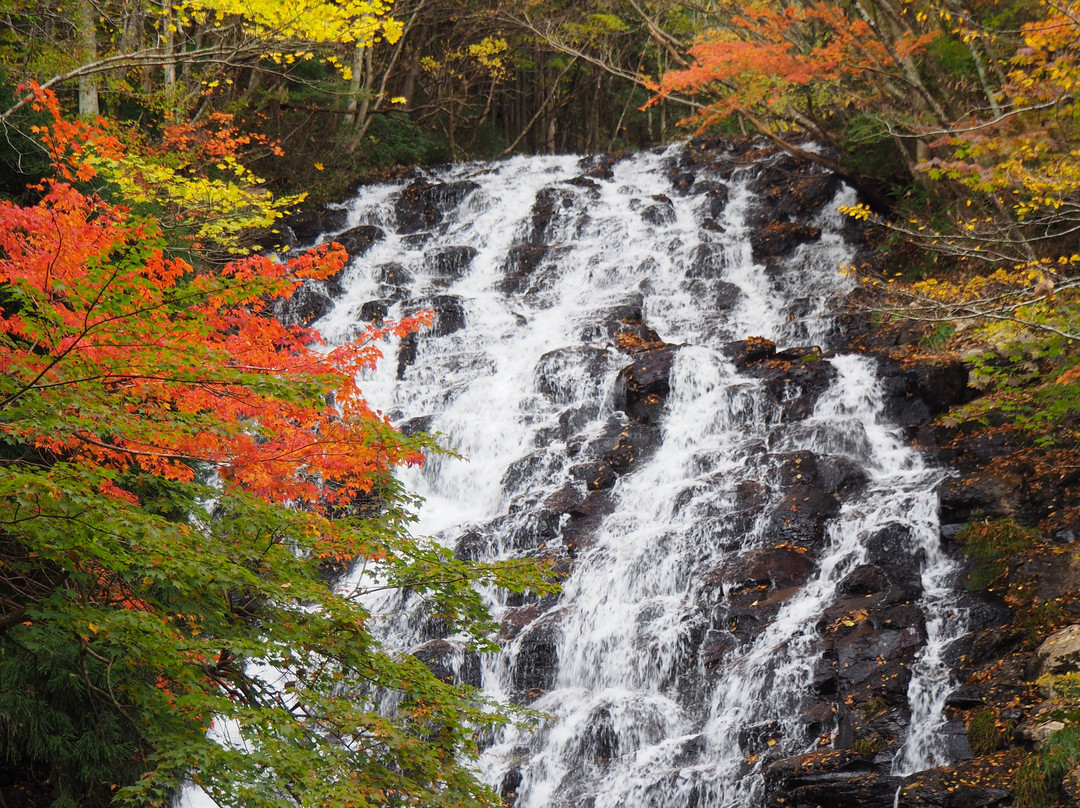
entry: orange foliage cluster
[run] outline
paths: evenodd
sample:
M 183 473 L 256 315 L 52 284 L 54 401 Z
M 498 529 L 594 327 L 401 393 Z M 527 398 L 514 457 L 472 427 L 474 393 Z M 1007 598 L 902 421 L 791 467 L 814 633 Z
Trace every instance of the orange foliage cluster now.
M 733 113 L 758 104 L 773 105 L 794 87 L 897 72 L 903 60 L 922 51 L 935 35 L 912 35 L 886 47 L 864 20 L 851 18 L 841 7 L 821 2 L 803 7 L 765 5 L 749 6 L 731 20 L 732 30 L 711 32 L 688 51 L 695 61 L 688 69 L 666 73 L 655 89 L 662 95 L 674 92 L 708 93 L 716 99 L 700 113 L 702 128 Z M 813 29 L 820 34 L 810 39 L 804 31 Z
M 90 124 L 63 122 L 51 96 L 41 93 L 40 104 L 54 113 L 54 122 L 42 134 L 67 179 L 42 185 L 40 202 L 29 207 L 0 202 L 0 281 L 5 288 L 0 315 L 0 372 L 10 381 L 0 407 L 5 413 L 0 429 L 9 441 L 31 445 L 59 459 L 118 470 L 139 470 L 171 479 L 189 480 L 198 466 L 212 468 L 222 480 L 271 501 L 322 505 L 369 490 L 375 479 L 396 464 L 421 462 L 421 455 L 390 439 L 388 422 L 368 406 L 357 383 L 357 375 L 373 367 L 380 353 L 376 343 L 390 334 L 403 335 L 427 321 L 428 314 L 367 331 L 359 341 L 327 351 L 314 330 L 284 326 L 268 314 L 275 300 L 288 296 L 307 278 L 324 278 L 340 269 L 347 256 L 338 245 L 325 246 L 285 262 L 252 255 L 217 272 L 199 271 L 183 260 L 165 256 L 152 223 L 136 221 L 127 210 L 81 191 L 69 181 L 94 175 L 81 156 L 89 149 L 109 148 L 112 143 Z M 133 495 L 107 479 L 101 493 L 133 501 Z
M 206 161 L 215 161 L 238 154 L 242 150 L 255 146 L 262 146 L 275 156 L 285 156 L 280 144 L 259 133 L 242 131 L 235 125 L 235 115 L 216 111 L 208 116 L 206 125 L 197 125 L 187 122 L 171 122 L 163 128 L 160 146 L 157 150 L 159 154 L 202 155 Z

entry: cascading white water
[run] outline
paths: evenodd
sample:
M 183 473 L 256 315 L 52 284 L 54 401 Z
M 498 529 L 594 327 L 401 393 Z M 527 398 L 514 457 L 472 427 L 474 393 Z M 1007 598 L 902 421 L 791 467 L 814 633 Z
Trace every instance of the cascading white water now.
M 903 774 L 943 761 L 939 728 L 950 683 L 942 652 L 963 628 L 963 616 L 947 610 L 950 563 L 938 546 L 935 486 L 941 475 L 925 466 L 883 415 L 873 360 L 855 355 L 830 358 L 834 378 L 807 418 L 792 420 L 759 379 L 738 369 L 722 346 L 755 335 L 785 346 L 816 345 L 827 350 L 835 327 L 830 310 L 853 283 L 837 270 L 848 257 L 835 207 L 852 201 L 845 190 L 812 223 L 822 234 L 768 270 L 755 262 L 750 241 L 753 167 L 708 182 L 727 196 L 719 211 L 715 194 L 680 193 L 669 176 L 673 153 L 640 155 L 615 163 L 612 175 L 571 182 L 582 170 L 574 157 L 518 159 L 491 166 L 462 165 L 429 174 L 430 182 L 476 182 L 464 201 L 423 234 L 399 235 L 393 205 L 403 185 L 368 187 L 348 205 L 349 226 L 377 225 L 388 234 L 346 270 L 344 297 L 316 326 L 333 343 L 356 333 L 365 302 L 383 300 L 391 317 L 440 295 L 464 313 L 464 327 L 419 337 L 414 359 L 398 373 L 392 355 L 363 386 L 368 399 L 399 421 L 418 419 L 468 459 L 438 458 L 405 480 L 425 501 L 417 530 L 487 558 L 526 553 L 560 557 L 567 516 L 552 521 L 543 504 L 568 488 L 582 497 L 594 487 L 581 471 L 600 437 L 626 425 L 614 397 L 617 375 L 634 357 L 598 324 L 620 307 L 639 305 L 648 324 L 665 342 L 678 345 L 655 447 L 614 483 L 555 605 L 491 603 L 516 626 L 501 655 L 483 659 L 483 688 L 496 697 L 527 698 L 549 718 L 531 730 L 509 729 L 489 745 L 482 758 L 483 778 L 514 793 L 519 808 L 590 803 L 595 806 L 751 806 L 762 798 L 761 747 L 775 756 L 809 749 L 818 741 L 801 720 L 819 654 L 820 617 L 836 599 L 839 582 L 865 559 L 862 541 L 889 524 L 902 526 L 910 558 L 920 565 L 927 637 L 910 682 L 911 722 L 893 769 Z M 767 506 L 747 515 L 746 490 L 767 486 L 781 458 L 801 451 L 840 459 L 859 467 L 867 482 L 830 520 L 806 582 L 784 598 L 767 624 L 703 661 L 702 641 L 719 632 L 719 604 L 729 593 L 709 576 L 735 558 L 776 544 Z M 540 240 L 532 207 L 542 195 L 553 202 L 541 239 L 546 249 L 523 283 L 506 284 L 512 248 Z M 379 605 L 395 645 L 406 651 L 425 640 L 389 594 Z M 467 266 L 448 274 L 435 257 L 464 246 Z M 553 670 L 538 676 L 532 670 L 539 636 Z M 410 284 L 387 292 L 387 267 Z

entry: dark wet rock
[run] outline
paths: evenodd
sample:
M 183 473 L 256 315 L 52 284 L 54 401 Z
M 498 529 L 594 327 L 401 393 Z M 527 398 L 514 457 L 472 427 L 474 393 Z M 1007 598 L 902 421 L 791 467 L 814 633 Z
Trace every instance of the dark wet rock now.
M 470 561 L 476 561 L 491 554 L 495 546 L 495 541 L 489 530 L 481 527 L 473 527 L 460 535 L 455 542 L 455 556 L 461 560 Z
M 657 194 L 652 197 L 653 203 L 641 210 L 640 215 L 644 223 L 659 226 L 671 224 L 677 219 L 672 200 L 663 194 Z
M 459 683 L 478 688 L 482 686 L 482 674 L 479 656 L 475 651 L 471 651 L 443 639 L 437 639 L 428 642 L 413 651 L 413 655 L 427 666 L 434 676 L 442 681 Z
M 561 614 L 557 612 L 547 614 L 531 623 L 521 631 L 516 640 L 517 650 L 511 669 L 511 681 L 517 695 L 525 703 L 533 701 L 554 685 L 558 670 L 558 645 Z
M 900 778 L 889 775 L 850 750 L 836 751 L 831 750 L 794 757 L 781 759 L 767 765 L 764 770 L 766 795 L 765 804 L 771 808 L 866 808 L 870 806 L 890 806 Z
M 466 324 L 466 316 L 462 299 L 453 295 L 436 295 L 429 297 L 410 300 L 404 304 L 404 316 L 411 316 L 426 310 L 432 310 L 434 314 L 432 325 L 422 328 L 422 333 L 414 332 L 401 339 L 398 352 L 397 378 L 402 380 L 408 367 L 415 361 L 419 347 L 419 342 L 424 336 L 443 337 L 463 329 Z
M 963 523 L 975 518 L 987 519 L 1010 518 L 1023 510 L 1024 477 L 1001 467 L 991 470 L 983 468 L 971 469 L 969 462 L 953 465 L 963 473 L 944 481 L 939 489 L 940 515 L 944 522 Z
M 813 557 L 802 548 L 791 546 L 777 546 L 747 551 L 706 576 L 706 580 L 711 584 L 724 586 L 735 590 L 765 586 L 775 589 L 783 589 L 804 584 L 816 565 Z
M 845 496 L 863 489 L 868 481 L 868 474 L 858 463 L 847 457 L 836 455 L 822 455 L 817 457 L 817 485 L 825 491 L 840 496 Z
M 767 626 L 771 624 L 783 605 L 799 594 L 799 587 L 789 587 L 782 589 L 771 589 L 767 586 L 763 585 L 738 591 L 723 598 L 712 611 L 711 624 L 713 628 L 722 626 L 728 629 L 738 642 L 745 647 L 753 642 Z
M 737 285 L 723 281 L 715 281 L 710 287 L 707 292 L 713 299 L 715 308 L 720 311 L 729 311 L 737 306 L 742 300 L 742 291 Z
M 776 352 L 776 345 L 769 340 L 759 337 L 752 337 L 748 339 L 729 343 L 723 346 L 722 351 L 733 363 L 737 368 L 742 369 L 751 364 L 772 358 Z
M 590 493 L 578 504 L 569 511 L 569 520 L 562 525 L 561 535 L 563 543 L 571 558 L 576 558 L 578 554 L 594 545 L 599 528 L 604 518 L 614 512 L 615 506 L 608 491 L 611 485 L 602 486 L 596 481 L 592 481 L 596 484 L 588 486 Z
M 507 492 L 517 490 L 530 484 L 536 485 L 542 482 L 550 472 L 551 459 L 546 452 L 538 450 L 524 456 L 509 464 L 501 479 L 500 483 L 502 490 Z
M 811 688 L 812 692 L 822 697 L 831 698 L 837 695 L 839 688 L 839 683 L 836 670 L 836 662 L 835 653 L 829 648 L 825 648 L 820 657 L 815 661 L 811 681 Z M 835 748 L 848 748 L 850 741 L 846 742 L 838 742 Z
M 359 319 L 365 322 L 377 324 L 382 323 L 386 318 L 392 301 L 382 300 L 365 301 L 361 306 L 359 314 Z
M 316 210 L 306 210 L 288 215 L 282 221 L 283 230 L 286 230 L 286 240 L 289 246 L 296 246 L 313 244 L 325 233 L 341 230 L 347 224 L 348 214 L 346 210 L 338 208 L 324 208 Z
M 644 352 L 618 374 L 613 393 L 613 404 L 616 409 L 626 413 L 630 418 L 645 423 L 658 423 L 664 408 L 667 396 L 670 391 L 670 373 L 678 346 L 666 346 L 660 349 Z
M 395 263 L 390 263 L 377 266 L 374 270 L 374 278 L 379 285 L 381 294 L 387 298 L 394 300 L 400 300 L 407 296 L 409 289 L 414 281 L 412 276 L 402 265 Z
M 690 171 L 681 171 L 677 169 L 668 172 L 668 177 L 672 185 L 672 191 L 682 196 L 686 196 L 695 191 L 694 187 L 696 176 L 694 172 Z
M 900 320 L 879 326 L 871 330 L 866 336 L 863 343 L 866 347 L 872 350 L 886 350 L 891 348 L 918 345 L 931 336 L 933 332 L 933 324 L 910 320 Z
M 593 446 L 603 460 L 619 475 L 631 472 L 642 460 L 653 452 L 659 445 L 661 436 L 651 424 L 642 424 L 631 422 L 624 425 L 617 425 L 617 429 L 608 430 Z
M 360 225 L 360 226 L 347 230 L 332 237 L 332 241 L 338 242 L 348 253 L 350 259 L 354 259 L 364 254 L 377 242 L 385 239 L 386 235 L 381 228 L 371 225 Z
M 430 309 L 434 311 L 434 319 L 431 326 L 424 331 L 436 337 L 446 336 L 460 330 L 464 329 L 466 325 L 466 315 L 462 298 L 455 295 L 435 295 L 428 298 L 423 298 L 406 302 L 404 309 L 407 316 L 413 315 L 420 311 Z
M 818 398 L 829 388 L 836 376 L 836 371 L 832 364 L 818 359 L 794 362 L 777 359 L 749 364 L 745 371 L 762 380 L 764 388 L 781 408 L 783 419 L 787 421 L 804 420 L 813 414 Z
M 821 232 L 819 228 L 790 222 L 770 222 L 752 233 L 750 238 L 754 259 L 759 262 L 767 258 L 783 256 L 789 253 L 801 244 L 814 241 L 820 238 Z
M 784 736 L 778 720 L 769 720 L 739 728 L 737 739 L 740 749 L 744 755 L 756 755 L 765 752 Z
M 1070 554 L 1033 558 L 1017 564 L 1017 573 L 1023 580 L 1028 581 L 1027 587 L 1035 586 L 1035 595 L 1044 602 L 1054 601 L 1068 602 L 1073 594 L 1080 591 L 1080 557 Z
M 531 213 L 531 222 L 527 243 L 532 246 L 542 246 L 547 243 L 551 234 L 552 225 L 561 211 L 572 208 L 574 203 L 574 193 L 564 188 L 548 187 L 538 191 Z
M 408 234 L 431 228 L 441 223 L 445 213 L 458 205 L 469 195 L 480 187 L 477 183 L 467 180 L 450 183 L 431 183 L 418 179 L 402 191 L 395 203 L 395 211 L 399 233 Z
M 275 309 L 275 315 L 282 324 L 289 325 L 309 326 L 334 308 L 335 303 L 327 289 L 326 283 L 321 281 L 307 281 L 287 300 L 278 300 Z
M 934 362 L 919 362 L 907 370 L 907 376 L 912 380 L 916 393 L 926 404 L 931 414 L 936 415 L 951 407 L 971 400 L 974 392 L 968 386 L 969 374 L 966 366 L 960 360 L 943 360 Z
M 574 522 L 584 516 L 595 516 L 594 512 L 582 510 L 580 491 L 601 492 L 611 489 L 619 477 L 634 470 L 643 458 L 653 451 L 660 441 L 657 432 L 652 426 L 633 422 L 626 424 L 616 422 L 591 441 L 581 454 L 585 459 L 569 468 L 570 477 L 578 484 L 565 487 L 545 501 L 545 508 L 571 515 L 571 523 L 564 531 L 564 539 L 575 554 L 588 544 L 598 520 L 592 520 L 582 524 Z M 602 517 L 611 512 L 606 497 Z M 584 500 L 586 504 L 593 500 L 593 494 Z
M 407 368 L 415 362 L 418 350 L 418 334 L 415 332 L 409 334 L 401 340 L 398 351 L 397 360 L 396 378 L 400 380 L 404 379 Z
M 560 349 L 546 353 L 538 360 L 534 374 L 536 387 L 539 392 L 560 404 L 568 404 L 580 399 L 581 393 L 577 386 L 583 376 L 595 386 L 603 380 L 610 352 L 606 349 L 585 345 L 580 345 Z
M 582 170 L 582 176 L 594 179 L 611 180 L 614 175 L 613 167 L 617 163 L 626 158 L 627 154 L 619 153 L 609 153 L 583 157 L 578 165 Z
M 920 596 L 922 589 L 918 568 L 905 566 L 901 564 L 864 564 L 855 568 L 844 577 L 839 584 L 838 589 L 842 594 L 854 596 L 866 596 L 878 593 L 886 593 L 888 601 L 895 602 L 905 601 Z
M 971 398 L 967 385 L 968 374 L 965 366 L 960 361 L 944 361 L 937 363 L 917 363 L 913 367 L 905 369 L 891 360 L 881 360 L 879 366 L 886 415 L 894 422 L 909 426 L 924 424 L 934 415 L 954 405 L 966 402 Z
M 817 454 L 804 450 L 764 454 L 755 461 L 772 482 L 781 488 L 796 485 L 811 485 L 837 497 L 843 497 L 862 490 L 868 480 L 867 472 L 856 462 L 846 456 Z
M 728 204 L 730 193 L 727 186 L 716 182 L 711 182 L 707 184 L 707 189 L 704 194 L 705 202 L 704 212 L 707 217 L 714 220 L 721 218 Z M 699 183 L 698 190 L 700 190 L 704 183 Z
M 875 596 L 848 598 L 827 609 L 820 622 L 824 625 L 824 640 L 835 656 L 835 671 L 841 693 L 852 693 L 861 700 L 878 697 L 889 708 L 907 709 L 907 690 L 911 674 L 911 665 L 926 640 L 924 619 L 917 605 L 909 603 L 878 611 L 874 605 Z
M 1013 799 L 1012 788 L 1013 767 L 999 759 L 988 764 L 979 762 L 963 762 L 953 767 L 932 769 L 904 777 L 897 800 L 898 808 L 995 808 L 1012 804 Z
M 439 288 L 443 288 L 464 277 L 477 253 L 476 248 L 465 246 L 451 246 L 430 253 L 426 256 L 425 261 L 431 274 L 433 283 Z
M 814 485 L 795 485 L 787 489 L 779 502 L 771 507 L 765 529 L 765 535 L 775 542 L 788 543 L 798 546 L 814 548 L 820 545 L 824 539 L 826 523 L 840 512 L 840 500 L 835 496 Z
M 585 343 L 612 343 L 631 354 L 663 348 L 665 344 L 654 330 L 647 325 L 643 313 L 643 294 L 634 292 L 623 304 L 598 312 L 593 324 L 582 331 L 580 338 Z
M 785 156 L 760 170 L 750 185 L 755 192 L 757 214 L 766 220 L 795 221 L 805 221 L 831 202 L 841 184 L 841 180 L 835 175 Z
M 500 782 L 498 792 L 505 805 L 512 805 L 515 803 L 519 789 L 523 780 L 523 776 L 520 767 L 515 767 L 505 774 Z
M 399 430 L 406 436 L 411 436 L 432 431 L 431 428 L 435 416 L 429 415 L 411 418 L 397 425 Z
M 918 545 L 909 528 L 897 523 L 890 523 L 863 541 L 869 563 L 874 564 L 906 564 L 913 569 L 918 569 L 925 561 L 925 549 Z
M 592 402 L 577 406 L 566 407 L 558 416 L 557 423 L 540 429 L 536 434 L 535 445 L 540 446 L 545 446 L 555 441 L 570 443 L 577 436 L 591 423 L 595 420 L 599 412 L 599 404 Z
M 574 465 L 569 470 L 572 479 L 584 483 L 588 491 L 605 490 L 612 488 L 619 477 L 607 462 L 597 459 Z
M 718 245 L 703 243 L 694 249 L 690 258 L 689 266 L 685 273 L 686 279 L 702 279 L 709 280 L 716 279 L 722 270 L 723 266 L 722 259 L 722 248 Z
M 581 737 L 578 748 L 578 759 L 584 762 L 599 763 L 607 763 L 619 756 L 620 752 L 619 737 L 610 708 L 606 704 L 594 709 L 588 717 L 586 728 Z
M 946 698 L 945 705 L 947 708 L 964 710 L 976 707 L 982 707 L 985 703 L 985 699 L 971 687 L 961 686 L 950 693 Z
M 580 503 L 584 500 L 584 495 L 579 488 L 573 485 L 566 485 L 544 499 L 544 507 L 558 514 L 567 514 Z
M 512 640 L 526 627 L 534 622 L 544 614 L 544 608 L 539 604 L 529 604 L 505 610 L 500 626 L 502 631 L 501 640 Z
M 529 285 L 529 281 L 550 249 L 545 245 L 525 244 L 511 247 L 504 265 L 504 279 L 500 289 L 507 294 L 517 294 L 526 290 Z
M 566 180 L 566 184 L 577 187 L 583 188 L 589 190 L 599 189 L 600 185 L 596 180 L 588 177 L 581 176 Z
M 738 647 L 738 641 L 730 631 L 712 628 L 708 631 L 698 651 L 699 657 L 706 670 L 716 669 L 727 655 Z
M 774 360 L 794 363 L 799 362 L 813 362 L 822 359 L 822 350 L 817 346 L 799 346 L 797 347 L 791 347 L 777 352 L 773 358 Z

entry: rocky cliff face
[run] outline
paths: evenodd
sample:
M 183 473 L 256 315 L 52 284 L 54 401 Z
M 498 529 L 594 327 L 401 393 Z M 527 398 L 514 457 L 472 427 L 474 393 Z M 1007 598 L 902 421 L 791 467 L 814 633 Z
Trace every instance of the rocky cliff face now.
M 1068 675 L 1076 670 L 1080 644 L 1074 629 L 1046 638 L 1076 617 L 1080 562 L 1072 556 L 1080 471 L 1055 467 L 1052 454 L 1038 454 L 993 423 L 962 423 L 949 412 L 976 397 L 963 360 L 923 350 L 918 325 L 898 324 L 875 328 L 855 297 L 831 303 L 844 314 L 836 318 L 825 351 L 815 343 L 779 350 L 768 338 L 727 341 L 721 350 L 744 376 L 760 381 L 780 423 L 806 423 L 837 373 L 831 357 L 852 352 L 875 356 L 885 412 L 932 461 L 952 471 L 940 486 L 941 543 L 966 565 L 954 595 L 970 617 L 970 635 L 949 647 L 947 661 L 960 685 L 947 700 L 943 739 L 950 765 L 903 777 L 893 772 L 912 717 L 908 684 L 928 631 L 921 563 L 902 523 L 886 524 L 864 540 L 865 559 L 842 576 L 837 598 L 813 618 L 820 645 L 810 690 L 784 722 L 762 722 L 739 730 L 744 769 L 762 772 L 764 786 L 753 799 L 770 806 L 837 808 L 898 805 L 961 808 L 1011 803 L 1024 756 L 1045 744 L 1068 705 Z M 586 367 L 597 380 L 619 360 L 609 402 L 616 415 L 601 429 L 584 430 L 597 412 L 569 407 L 536 440 L 565 443 L 571 460 L 564 484 L 537 502 L 511 501 L 506 523 L 518 508 L 534 508 L 526 529 L 513 533 L 517 551 L 550 559 L 567 573 L 596 544 L 600 527 L 618 506 L 612 491 L 660 447 L 674 368 L 683 345 L 666 342 L 645 318 L 643 289 L 628 289 L 623 303 L 598 310 L 582 344 L 553 350 L 537 361 L 538 393 L 555 402 L 573 399 L 561 382 L 560 367 Z M 676 687 L 688 705 L 707 689 L 734 650 L 751 646 L 791 598 L 818 572 L 830 521 L 867 487 L 866 471 L 843 456 L 763 446 L 746 457 L 763 472 L 740 483 L 731 509 L 712 517 L 729 529 L 757 523 L 773 539 L 697 572 L 695 610 L 704 617 L 686 632 Z M 642 226 L 663 227 L 677 216 L 673 197 L 686 194 L 704 200 L 701 229 L 720 232 L 732 175 L 747 164 L 768 163 L 752 180 L 754 202 L 747 217 L 753 261 L 792 302 L 788 317 L 813 306 L 816 289 L 801 289 L 790 262 L 801 247 L 822 238 L 817 217 L 840 188 L 837 179 L 752 143 L 697 140 L 663 163 L 672 190 L 636 200 Z M 506 254 L 500 292 L 523 299 L 543 295 L 551 283 L 551 258 L 567 247 L 558 237 L 560 221 L 611 178 L 621 155 L 582 160 L 579 175 L 539 191 L 520 239 Z M 377 266 L 379 296 L 362 302 L 360 318 L 378 321 L 391 310 L 435 309 L 434 337 L 446 337 L 467 327 L 467 303 L 454 289 L 478 254 L 476 248 L 431 246 L 423 260 L 428 292 L 417 296 L 408 270 L 394 262 Z M 562 617 L 556 601 L 509 603 L 503 614 L 504 642 L 515 650 L 507 682 L 516 701 L 533 704 L 557 685 Z M 422 246 L 479 186 L 471 180 L 440 182 L 421 177 L 396 197 L 396 234 Z M 721 277 L 722 261 L 707 242 L 696 249 L 686 274 L 692 293 L 710 297 L 721 312 L 739 306 L 741 290 Z M 482 665 L 451 640 L 429 637 L 413 652 L 441 676 L 479 685 Z M 597 715 L 581 749 L 582 765 L 603 768 L 620 755 L 612 716 Z M 307 290 L 293 319 L 309 323 L 329 310 L 344 291 L 334 279 Z M 495 522 L 464 532 L 456 542 L 459 556 L 480 557 L 492 547 Z M 350 253 L 363 254 L 386 235 L 368 224 L 343 232 Z M 507 490 L 545 462 L 538 451 L 509 466 L 503 477 Z M 423 336 L 404 341 L 397 353 L 397 375 L 407 380 Z M 523 773 L 511 768 L 499 785 L 509 805 L 516 800 Z M 777 739 L 795 732 L 803 753 L 785 754 Z M 1041 528 L 1044 541 L 999 522 L 1004 519 Z M 688 743 L 675 765 L 695 765 L 693 743 Z M 989 550 L 1003 542 L 995 531 L 1018 531 L 994 558 Z M 851 223 L 846 236 L 858 244 L 862 236 Z M 709 806 L 706 789 L 691 800 Z M 974 519 L 996 527 L 965 528 Z

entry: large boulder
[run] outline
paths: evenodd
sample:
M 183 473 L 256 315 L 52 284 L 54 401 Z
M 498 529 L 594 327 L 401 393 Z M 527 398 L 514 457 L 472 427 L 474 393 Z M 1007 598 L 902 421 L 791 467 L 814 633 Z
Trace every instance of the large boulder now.
M 1046 638 L 1038 647 L 1033 664 L 1033 678 L 1048 674 L 1060 674 L 1080 671 L 1080 624 L 1072 624 Z
M 291 247 L 314 243 L 325 233 L 340 230 L 345 227 L 348 217 L 348 211 L 341 208 L 322 208 L 320 209 L 299 211 L 283 218 L 282 227 L 286 243 Z
M 514 643 L 516 647 L 511 669 L 511 680 L 517 697 L 524 703 L 532 702 L 552 687 L 556 681 L 558 670 L 558 642 L 561 631 L 560 627 L 561 613 L 554 612 L 547 614 L 531 623 L 520 632 Z
M 427 666 L 434 676 L 442 681 L 465 684 L 478 688 L 482 685 L 482 673 L 479 655 L 474 651 L 469 650 L 458 644 L 442 639 L 435 639 L 425 643 L 413 651 L 413 655 Z
M 385 233 L 381 228 L 371 225 L 362 225 L 342 232 L 331 239 L 344 247 L 350 258 L 354 259 L 364 254 L 377 242 L 386 238 Z
M 441 223 L 445 213 L 457 206 L 468 196 L 481 187 L 477 183 L 467 180 L 450 183 L 433 183 L 420 180 L 414 182 L 402 191 L 395 203 L 395 211 L 399 233 L 410 234 L 429 229 Z
M 892 776 L 853 751 L 847 750 L 834 751 L 830 750 L 777 760 L 765 767 L 766 805 L 772 808 L 867 808 L 871 806 L 890 806 L 901 778 Z
M 425 258 L 425 262 L 431 277 L 433 285 L 439 288 L 445 288 L 466 275 L 478 251 L 474 248 L 469 246 L 451 246 L 429 253 Z
M 613 403 L 616 409 L 626 413 L 631 419 L 650 424 L 658 423 L 662 414 L 670 388 L 670 374 L 679 346 L 665 344 L 660 348 L 640 353 L 635 360 L 618 374 L 613 393 Z

